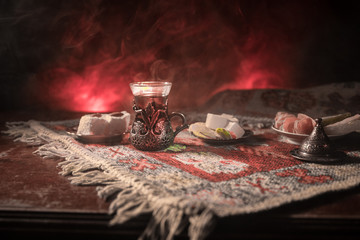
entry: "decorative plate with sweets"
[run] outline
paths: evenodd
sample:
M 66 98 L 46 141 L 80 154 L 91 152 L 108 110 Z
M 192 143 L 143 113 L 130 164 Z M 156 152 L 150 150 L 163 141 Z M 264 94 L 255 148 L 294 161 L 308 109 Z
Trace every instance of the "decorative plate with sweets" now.
M 288 142 L 299 145 L 300 144 L 301 144 L 306 137 L 310 135 L 306 134 L 302 134 L 292 133 L 284 131 L 278 129 L 274 126 L 271 127 L 271 128 L 282 137 L 285 137 Z
M 273 130 L 283 137 L 290 143 L 297 144 L 301 144 L 306 137 L 310 135 L 316 122 L 312 118 L 304 114 L 300 113 L 296 115 L 283 112 L 278 112 L 275 117 L 274 125 L 272 127 Z M 322 124 L 327 135 L 331 139 L 333 139 L 344 136 L 349 133 L 354 131 L 358 128 L 360 116 L 352 116 L 348 113 L 331 116 L 323 117 L 323 121 Z
M 200 136 L 196 136 L 193 132 L 192 134 L 200 139 L 206 143 L 214 145 L 220 145 L 235 144 L 243 142 L 243 140 L 253 135 L 253 132 L 249 130 L 245 130 L 245 132 L 243 136 L 239 138 L 233 139 L 219 139 L 205 138 Z
M 253 135 L 253 131 L 243 129 L 243 133 L 242 135 L 238 137 L 230 132 L 229 132 L 222 128 L 215 129 L 207 128 L 204 122 L 197 122 L 190 125 L 189 130 L 192 135 L 196 137 L 209 144 L 217 145 L 234 144 L 242 142 L 245 139 Z

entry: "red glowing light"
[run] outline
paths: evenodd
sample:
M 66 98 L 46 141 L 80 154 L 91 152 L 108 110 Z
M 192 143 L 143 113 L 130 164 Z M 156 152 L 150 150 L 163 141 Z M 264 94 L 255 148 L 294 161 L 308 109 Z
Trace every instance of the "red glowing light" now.
M 132 96 L 128 84 L 133 81 L 146 80 L 165 80 L 173 83 L 169 104 L 178 107 L 195 107 L 204 103 L 212 94 L 226 89 L 285 88 L 293 87 L 294 60 L 298 57 L 294 47 L 299 37 L 292 37 L 287 33 L 296 26 L 283 24 L 284 20 L 268 21 L 269 14 L 280 14 L 283 12 L 268 12 L 268 4 L 257 6 L 251 15 L 233 10 L 239 8 L 224 4 L 218 5 L 218 1 L 193 2 L 189 6 L 170 1 L 156 1 L 152 4 L 133 6 L 133 13 L 119 4 L 103 6 L 102 11 L 98 11 L 97 0 L 95 6 L 85 5 L 92 11 L 80 11 L 70 15 L 69 21 L 58 21 L 58 25 L 65 29 L 62 35 L 62 53 L 46 66 L 48 70 L 38 74 L 39 84 L 46 95 L 40 96 L 45 104 L 55 109 L 86 112 L 105 112 L 122 110 L 131 106 Z M 70 25 L 73 21 L 79 23 Z
M 49 98 L 51 101 L 54 108 L 58 108 L 70 111 L 87 112 L 108 112 L 121 110 L 124 100 L 129 101 L 130 97 L 128 82 L 123 77 L 119 77 L 112 71 L 103 71 L 104 65 L 100 64 L 95 66 L 87 67 L 80 75 L 74 72 L 64 68 L 53 69 L 42 76 L 52 80 L 47 90 L 50 94 Z

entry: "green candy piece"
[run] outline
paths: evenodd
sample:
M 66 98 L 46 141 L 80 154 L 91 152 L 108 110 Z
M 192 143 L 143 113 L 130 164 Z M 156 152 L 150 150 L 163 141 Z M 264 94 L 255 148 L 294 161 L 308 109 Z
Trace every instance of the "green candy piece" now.
M 231 135 L 226 129 L 222 128 L 217 128 L 216 131 L 217 134 L 223 139 L 229 140 L 227 139 L 232 139 L 232 136 Z
M 180 152 L 186 149 L 186 146 L 184 145 L 174 144 L 165 149 L 165 151 Z

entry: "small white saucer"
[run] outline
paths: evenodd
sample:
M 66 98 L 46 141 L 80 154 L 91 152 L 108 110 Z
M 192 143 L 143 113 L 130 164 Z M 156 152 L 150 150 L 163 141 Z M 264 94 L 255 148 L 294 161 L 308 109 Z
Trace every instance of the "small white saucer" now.
M 293 144 L 299 145 L 303 142 L 305 138 L 309 136 L 308 134 L 302 134 L 292 133 L 284 131 L 278 129 L 273 126 L 271 128 L 282 137 L 286 138 L 287 141 Z M 327 136 L 331 139 L 335 139 L 346 135 L 329 135 Z

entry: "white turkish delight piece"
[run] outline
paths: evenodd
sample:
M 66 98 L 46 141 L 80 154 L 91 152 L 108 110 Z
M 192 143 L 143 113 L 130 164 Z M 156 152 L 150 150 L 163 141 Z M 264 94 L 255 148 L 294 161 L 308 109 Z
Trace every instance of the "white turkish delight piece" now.
M 231 133 L 233 133 L 235 136 L 235 138 L 239 138 L 243 136 L 245 132 L 245 130 L 236 122 L 231 122 L 224 128 Z
M 109 114 L 96 113 L 94 114 L 88 114 L 81 117 L 78 128 L 77 133 L 79 135 L 95 135 L 108 136 L 121 134 L 125 132 L 129 124 L 130 118 L 130 114 L 125 111 L 117 112 Z
M 230 122 L 239 122 L 239 120 L 232 115 L 223 113 L 224 114 L 219 115 L 221 116 L 228 119 Z
M 115 112 L 110 114 L 109 128 L 110 134 L 115 135 L 124 133 L 127 129 L 130 123 L 130 115 L 128 112 L 124 111 L 120 112 Z
M 206 126 L 207 127 L 211 129 L 224 128 L 228 125 L 229 121 L 230 123 L 229 117 L 225 116 L 218 115 L 216 114 L 208 113 L 207 116 L 205 124 Z

